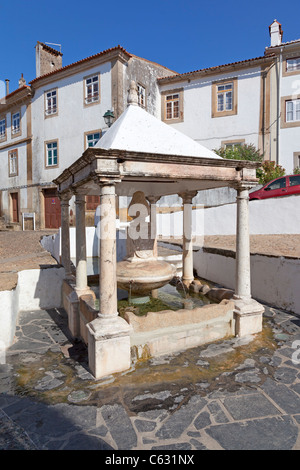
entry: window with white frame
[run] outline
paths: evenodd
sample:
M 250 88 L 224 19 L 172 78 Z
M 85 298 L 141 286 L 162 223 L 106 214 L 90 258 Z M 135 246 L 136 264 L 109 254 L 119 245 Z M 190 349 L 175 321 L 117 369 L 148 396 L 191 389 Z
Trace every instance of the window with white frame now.
M 300 71 L 300 57 L 296 57 L 298 58 L 291 58 L 286 60 L 286 70 L 289 72 L 296 71 Z
M 233 108 L 233 83 L 229 83 L 225 84 L 221 84 L 217 86 L 217 112 L 227 111 L 231 111 Z
M 12 114 L 12 133 L 13 135 L 19 133 L 20 131 L 20 112 L 15 112 L 17 113 Z
M 234 148 L 242 146 L 244 143 L 244 141 L 239 141 L 235 142 L 230 142 L 224 143 L 224 147 L 227 149 L 234 149 Z
M 294 155 L 294 169 L 300 169 L 300 152 L 298 153 L 299 152 L 295 152 Z
M 86 135 L 86 146 L 89 147 L 94 147 L 95 145 L 99 140 L 101 136 L 101 132 L 99 131 L 100 132 L 95 132 L 87 134 Z
M 5 139 L 6 135 L 6 122 L 5 117 L 4 119 L 0 119 L 0 139 Z
M 13 150 L 8 153 L 9 176 L 17 176 L 18 174 L 18 152 L 17 150 Z
M 286 122 L 291 122 L 300 121 L 300 99 L 296 99 L 294 100 L 290 100 L 286 101 Z
M 90 104 L 99 101 L 99 76 L 98 74 L 93 76 L 85 78 L 85 104 Z
M 45 102 L 45 112 L 46 116 L 52 115 L 57 113 L 57 90 L 55 89 L 56 90 L 51 90 L 47 92 L 46 91 Z
M 166 105 L 166 116 L 165 114 L 166 119 L 175 119 L 179 118 L 179 94 L 173 94 L 171 95 L 166 95 L 166 101 L 165 99 Z
M 137 83 L 138 97 L 138 103 L 140 107 L 145 108 L 146 106 L 146 93 L 145 89 L 142 85 L 138 84 Z
M 52 141 L 54 142 L 50 142 L 46 143 L 46 167 L 57 166 L 58 162 L 58 145 L 57 141 Z

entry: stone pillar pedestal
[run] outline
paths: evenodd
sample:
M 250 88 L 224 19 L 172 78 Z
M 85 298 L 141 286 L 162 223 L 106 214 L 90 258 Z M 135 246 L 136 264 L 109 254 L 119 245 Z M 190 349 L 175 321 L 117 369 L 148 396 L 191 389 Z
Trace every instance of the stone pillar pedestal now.
M 182 280 L 184 284 L 188 287 L 194 279 L 193 268 L 193 253 L 192 230 L 192 201 L 193 197 L 198 193 L 196 192 L 186 192 L 179 195 L 182 199 L 183 203 L 183 271 Z
M 107 375 L 129 369 L 131 365 L 130 338 L 131 327 L 125 320 L 118 316 L 117 306 L 116 251 L 116 205 L 115 182 L 111 181 L 100 181 L 100 244 L 99 275 L 99 311 L 98 318 L 94 320 L 87 325 L 88 331 L 88 344 L 89 366 L 92 373 L 97 379 Z
M 236 242 L 236 284 L 234 297 L 235 305 L 236 335 L 243 336 L 260 332 L 262 329 L 262 315 L 265 308 L 251 297 L 250 253 L 249 220 L 249 212 L 248 208 L 249 194 L 249 187 L 245 184 L 241 184 L 236 187 L 237 193 L 237 219 Z

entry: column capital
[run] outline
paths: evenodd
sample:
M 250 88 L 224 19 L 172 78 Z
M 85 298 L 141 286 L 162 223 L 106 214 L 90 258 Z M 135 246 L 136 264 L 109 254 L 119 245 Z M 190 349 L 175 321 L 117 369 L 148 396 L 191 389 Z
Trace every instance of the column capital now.
M 111 186 L 121 182 L 121 177 L 120 179 L 119 175 L 114 175 L 107 177 L 105 177 L 101 175 L 95 174 L 93 177 L 94 182 L 100 186 L 100 187 L 107 186 Z
M 242 181 L 238 181 L 230 186 L 237 191 L 248 191 L 257 185 L 250 182 Z
M 162 196 L 158 196 L 148 195 L 150 196 L 146 196 L 146 198 L 150 204 L 156 204 L 161 197 Z
M 62 206 L 64 204 L 69 204 L 69 202 L 73 195 L 72 191 L 68 190 L 66 191 L 57 193 L 60 200 Z
M 185 191 L 181 193 L 178 193 L 179 197 L 181 197 L 183 201 L 184 204 L 190 204 L 192 203 L 192 199 L 197 195 L 197 191 Z

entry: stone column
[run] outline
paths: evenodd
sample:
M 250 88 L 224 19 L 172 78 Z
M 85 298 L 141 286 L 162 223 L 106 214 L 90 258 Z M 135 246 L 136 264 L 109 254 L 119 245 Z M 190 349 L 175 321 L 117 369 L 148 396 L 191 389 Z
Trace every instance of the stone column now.
M 90 295 L 95 298 L 93 291 L 88 287 L 87 282 L 86 244 L 85 221 L 85 196 L 77 192 L 75 201 L 76 207 L 76 278 L 75 285 L 72 285 L 72 290 L 67 299 L 68 326 L 71 333 L 74 338 L 85 338 L 85 330 L 84 322 L 82 322 L 80 315 L 80 297 L 84 295 Z
M 182 198 L 183 204 L 183 255 L 182 259 L 183 269 L 182 282 L 188 287 L 194 279 L 193 270 L 193 253 L 192 230 L 192 200 L 198 192 L 194 191 L 192 192 L 185 192 L 178 195 Z
M 158 256 L 157 237 L 157 208 L 156 204 L 157 202 L 160 198 L 160 196 L 147 196 L 147 200 L 149 201 L 150 205 L 150 221 L 151 235 L 151 239 L 153 239 L 153 256 L 156 257 Z M 153 298 L 158 298 L 158 290 L 156 289 L 152 290 L 151 294 Z
M 154 240 L 153 245 L 153 257 L 157 257 L 158 254 L 157 249 L 157 208 L 156 204 L 157 202 L 160 198 L 160 196 L 147 196 L 147 200 L 148 200 L 151 206 L 150 213 L 150 219 L 151 235 L 151 239 L 153 239 Z
M 99 309 L 99 316 L 104 318 L 118 315 L 117 308 L 117 301 L 116 256 L 116 203 L 115 184 L 100 185 L 100 247 L 99 251 L 100 255 L 99 264 L 99 290 L 100 294 Z
M 130 334 L 131 328 L 125 320 L 118 316 L 117 305 L 116 252 L 116 204 L 115 181 L 100 181 L 100 239 L 99 282 L 99 311 L 98 318 L 94 320 L 87 325 L 88 331 L 88 343 L 89 365 L 91 371 L 95 378 L 99 378 L 114 373 L 129 369 L 131 364 L 130 341 Z
M 69 218 L 69 202 L 72 195 L 69 191 L 68 193 L 63 193 L 59 195 L 61 206 L 61 252 L 62 264 L 65 270 L 65 279 L 71 279 L 72 277 L 70 254 L 70 241 Z
M 237 336 L 244 336 L 250 334 L 256 333 L 262 330 L 262 315 L 265 308 L 251 297 L 251 283 L 250 260 L 250 247 L 249 224 L 249 210 L 248 206 L 249 200 L 249 190 L 251 186 L 242 183 L 235 187 L 237 191 L 237 214 L 236 237 L 236 283 L 234 299 L 235 305 L 236 332 Z
M 75 201 L 76 207 L 76 285 L 75 289 L 79 297 L 82 293 L 86 293 L 87 287 L 87 273 L 86 250 L 86 242 L 85 219 L 85 195 L 77 193 Z

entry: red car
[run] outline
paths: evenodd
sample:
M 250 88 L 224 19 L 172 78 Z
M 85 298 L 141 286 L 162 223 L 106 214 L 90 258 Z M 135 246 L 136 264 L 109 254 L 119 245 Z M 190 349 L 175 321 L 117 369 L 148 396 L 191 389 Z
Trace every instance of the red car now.
M 295 175 L 289 175 L 277 178 L 266 184 L 258 190 L 254 191 L 249 194 L 249 199 L 252 200 L 263 199 L 282 196 L 292 195 L 296 194 L 300 194 L 300 174 Z

